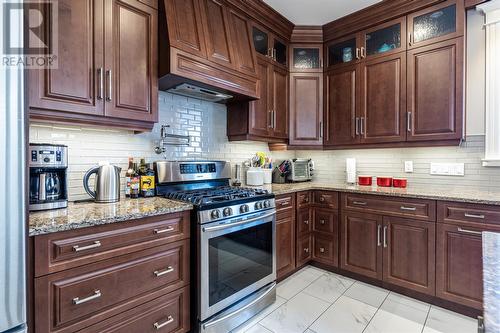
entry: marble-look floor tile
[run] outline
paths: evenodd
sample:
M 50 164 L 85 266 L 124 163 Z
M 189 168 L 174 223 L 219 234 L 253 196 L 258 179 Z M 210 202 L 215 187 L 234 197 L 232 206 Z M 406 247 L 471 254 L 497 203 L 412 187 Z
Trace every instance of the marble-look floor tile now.
M 355 281 L 336 274 L 326 274 L 320 277 L 306 288 L 305 287 L 304 292 L 328 302 L 332 303 L 336 301 Z
M 365 303 L 374 307 L 379 308 L 389 293 L 387 290 L 377 287 L 366 284 L 358 281 L 351 286 L 345 293 L 344 295 Z
M 377 310 L 376 308 L 364 303 L 342 295 L 327 311 L 325 311 L 317 321 L 313 323 L 310 328 L 317 333 L 328 333 L 332 332 L 347 333 L 362 333 Z
M 427 318 L 430 308 L 430 304 L 413 299 L 396 293 L 391 292 L 386 299 L 379 309 L 395 315 L 416 323 L 423 326 Z
M 477 333 L 477 322 L 475 319 L 461 315 L 457 313 L 444 309 L 435 306 L 431 306 L 431 307 L 423 333 Z
M 260 324 L 256 324 L 249 329 L 243 332 L 246 333 L 272 333 L 274 332 L 270 331 L 261 325 Z
M 316 269 L 311 268 L 307 267 L 291 276 L 280 283 L 277 288 L 277 295 L 281 297 L 286 299 L 290 299 L 296 295 L 320 277 L 326 274 Z
M 287 300 L 278 296 L 275 302 L 260 312 L 255 316 L 232 331 L 232 333 L 243 333 L 245 332 L 257 324 L 263 319 L 267 316 L 286 302 Z
M 260 322 L 261 325 L 275 333 L 302 333 L 327 309 L 330 304 L 305 293 L 300 293 L 274 311 Z
M 421 333 L 424 326 L 423 323 L 419 323 L 405 318 L 395 314 L 379 309 L 363 333 Z

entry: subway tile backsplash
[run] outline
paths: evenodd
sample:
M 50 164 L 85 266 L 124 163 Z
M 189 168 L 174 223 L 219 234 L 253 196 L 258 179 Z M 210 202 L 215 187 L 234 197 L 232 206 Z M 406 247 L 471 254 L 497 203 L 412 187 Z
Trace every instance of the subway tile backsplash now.
M 314 159 L 316 165 L 315 180 L 329 182 L 340 182 L 345 180 L 345 159 L 349 157 L 357 158 L 358 174 L 402 176 L 410 179 L 410 186 L 438 185 L 449 188 L 464 187 L 477 187 L 500 191 L 500 169 L 482 167 L 481 162 L 484 152 L 484 136 L 468 137 L 461 147 L 344 150 L 336 151 L 307 151 L 269 152 L 268 144 L 256 142 L 228 142 L 226 134 L 226 106 L 179 96 L 164 92 L 159 92 L 159 122 L 150 133 L 135 134 L 131 131 L 93 127 L 34 123 L 30 127 L 30 142 L 66 144 L 69 148 L 69 197 L 71 201 L 88 198 L 82 186 L 82 180 L 85 172 L 100 161 L 107 161 L 121 167 L 124 175 L 129 156 L 146 158 L 148 162 L 163 159 L 171 160 L 186 159 L 213 159 L 230 161 L 233 165 L 245 161 L 258 151 L 270 153 L 275 161 L 295 157 L 309 157 Z M 164 154 L 155 154 L 154 147 L 158 144 L 162 124 L 169 125 L 171 133 L 191 136 L 190 146 L 169 146 Z M 430 162 L 465 162 L 466 177 L 429 176 Z M 404 164 L 405 160 L 412 160 L 414 164 L 414 174 L 404 174 Z

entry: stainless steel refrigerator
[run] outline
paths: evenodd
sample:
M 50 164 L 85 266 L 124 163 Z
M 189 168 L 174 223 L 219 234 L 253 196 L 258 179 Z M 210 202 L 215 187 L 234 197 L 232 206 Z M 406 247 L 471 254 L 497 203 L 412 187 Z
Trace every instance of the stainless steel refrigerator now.
M 26 332 L 26 254 L 26 249 L 25 176 L 25 112 L 23 67 L 0 67 L 0 332 L 16 333 L 21 332 Z M 0 33 L 0 43 L 6 32 L 10 34 L 10 38 L 22 42 L 22 18 L 18 16 L 18 22 L 11 22 L 9 31 Z M 0 17 L 3 17 L 3 9 L 0 9 Z

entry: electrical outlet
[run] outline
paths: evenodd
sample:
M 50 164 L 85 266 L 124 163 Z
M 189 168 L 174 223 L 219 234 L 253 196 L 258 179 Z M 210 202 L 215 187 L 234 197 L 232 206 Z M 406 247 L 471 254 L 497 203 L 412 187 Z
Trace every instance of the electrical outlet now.
M 405 169 L 405 173 L 412 173 L 414 172 L 413 165 L 413 161 L 405 161 L 404 167 Z
M 458 176 L 465 176 L 465 167 L 464 163 L 431 163 L 430 174 L 433 175 Z

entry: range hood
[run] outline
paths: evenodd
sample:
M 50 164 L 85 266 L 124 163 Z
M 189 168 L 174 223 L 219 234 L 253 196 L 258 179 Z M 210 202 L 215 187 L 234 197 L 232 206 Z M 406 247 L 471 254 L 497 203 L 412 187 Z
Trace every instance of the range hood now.
M 182 96 L 195 98 L 211 102 L 223 102 L 233 98 L 233 96 L 215 91 L 196 86 L 188 83 L 184 83 L 179 85 L 172 88 L 165 90 L 168 92 Z

